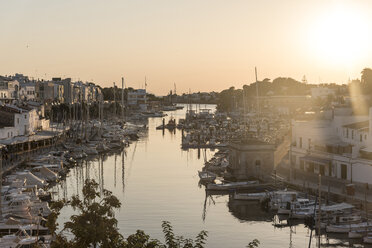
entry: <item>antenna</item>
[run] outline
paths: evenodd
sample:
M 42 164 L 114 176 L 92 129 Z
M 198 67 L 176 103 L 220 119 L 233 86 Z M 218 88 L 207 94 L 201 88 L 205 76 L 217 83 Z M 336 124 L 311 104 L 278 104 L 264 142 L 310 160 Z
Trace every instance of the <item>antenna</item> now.
M 176 90 L 176 83 L 174 83 L 174 94 L 177 95 Z

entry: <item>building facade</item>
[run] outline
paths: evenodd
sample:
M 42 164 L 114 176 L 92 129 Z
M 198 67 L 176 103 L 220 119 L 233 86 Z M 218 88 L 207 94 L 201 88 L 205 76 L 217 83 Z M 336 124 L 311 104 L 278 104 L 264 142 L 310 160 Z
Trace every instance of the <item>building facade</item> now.
M 230 142 L 228 147 L 229 149 L 229 167 L 232 173 L 232 175 L 238 179 L 244 179 L 253 177 L 260 178 L 270 176 L 273 170 L 274 166 L 274 159 L 275 145 L 271 144 L 262 141 L 256 140 L 248 139 L 243 141 Z
M 141 110 L 142 111 L 146 111 L 147 109 L 147 99 L 146 90 L 144 89 L 134 89 L 136 90 L 129 91 L 128 94 L 128 106 L 131 108 L 136 109 L 136 108 Z
M 295 169 L 305 173 L 318 174 L 328 177 L 355 183 L 366 183 L 370 182 L 370 175 L 372 175 L 372 142 L 371 138 L 372 126 L 372 107 L 369 114 L 365 116 L 341 115 L 333 114 L 331 118 L 327 120 L 295 121 L 292 122 L 292 142 L 290 152 L 291 164 Z M 347 114 L 347 111 L 342 112 Z

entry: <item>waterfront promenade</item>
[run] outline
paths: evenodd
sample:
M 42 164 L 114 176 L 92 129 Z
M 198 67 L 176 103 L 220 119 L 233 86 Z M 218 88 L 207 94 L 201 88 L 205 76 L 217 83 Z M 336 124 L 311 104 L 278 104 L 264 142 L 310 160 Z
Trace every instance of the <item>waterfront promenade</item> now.
M 340 202 L 342 201 L 350 203 L 356 206 L 356 207 L 364 209 L 365 201 L 367 201 L 367 208 L 372 210 L 372 189 L 364 185 L 354 184 L 355 191 L 354 195 L 347 194 L 346 185 L 350 184 L 350 181 L 341 180 L 327 177 L 322 177 L 321 182 L 321 194 L 323 199 L 335 201 Z M 319 188 L 318 175 L 311 175 L 302 173 L 297 170 L 293 174 L 291 179 L 289 169 L 278 167 L 276 171 L 276 182 L 279 184 L 283 184 L 289 187 L 293 187 L 304 192 L 307 192 L 316 195 L 318 195 Z M 273 179 L 275 176 L 273 174 Z

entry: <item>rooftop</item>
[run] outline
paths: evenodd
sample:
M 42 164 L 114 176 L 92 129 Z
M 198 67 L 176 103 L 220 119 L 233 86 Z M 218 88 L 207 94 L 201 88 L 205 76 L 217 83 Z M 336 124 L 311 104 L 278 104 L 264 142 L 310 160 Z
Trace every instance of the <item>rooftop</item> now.
M 369 127 L 369 120 L 365 121 L 364 121 L 352 123 L 351 124 L 343 125 L 343 127 L 353 129 L 360 130 L 358 129 L 363 129 Z

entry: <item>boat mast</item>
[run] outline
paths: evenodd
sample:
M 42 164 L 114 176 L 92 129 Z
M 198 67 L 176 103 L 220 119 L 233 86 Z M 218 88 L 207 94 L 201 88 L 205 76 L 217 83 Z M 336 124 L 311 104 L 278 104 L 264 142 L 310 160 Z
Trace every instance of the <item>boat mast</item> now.
M 122 77 L 122 85 L 121 100 L 121 112 L 122 120 L 124 120 L 124 77 Z
M 88 136 L 87 132 L 89 131 L 87 131 L 89 124 L 90 117 L 89 112 L 89 103 L 90 103 L 89 99 L 89 95 L 88 93 L 88 98 L 86 104 L 86 117 L 85 132 L 85 139 L 88 140 Z
M 80 115 L 81 131 L 81 140 L 83 137 L 83 130 L 84 132 L 83 127 L 83 108 L 82 89 L 83 89 L 81 85 L 80 92 Z
M 255 67 L 255 71 L 256 85 L 256 90 L 257 106 L 257 111 L 258 117 L 260 113 L 259 98 L 258 84 L 257 73 L 257 67 Z
M 147 79 L 145 75 L 145 100 L 146 112 L 147 110 L 147 91 L 146 93 L 147 87 Z
M 114 97 L 114 116 L 116 116 L 116 95 L 115 86 L 115 82 L 113 82 L 113 87 L 114 85 L 113 89 Z
M 319 201 L 318 219 L 318 247 L 320 247 L 321 241 L 321 175 L 319 172 L 319 185 L 318 185 L 319 187 L 318 192 L 319 198 L 318 203 Z
M 2 173 L 3 175 L 2 166 L 2 151 L 0 148 L 0 220 L 4 219 L 3 218 L 2 213 L 2 180 L 3 176 Z
M 102 133 L 103 121 L 104 118 L 103 113 L 104 106 L 103 101 L 103 94 L 101 91 L 100 97 L 100 101 L 99 103 L 101 107 L 100 108 L 100 125 L 101 123 L 100 128 L 100 137 L 102 137 Z
M 192 110 L 191 97 L 191 90 L 189 87 L 189 98 L 190 110 Z
M 99 95 L 98 104 L 98 118 L 100 122 L 100 125 L 102 122 L 101 117 L 101 95 Z M 100 138 L 101 136 L 101 125 L 99 126 L 98 135 Z

